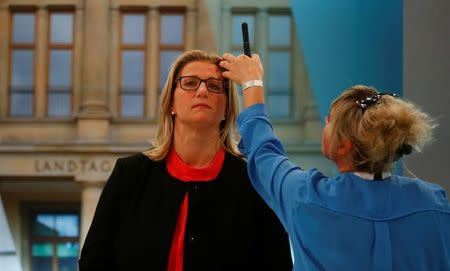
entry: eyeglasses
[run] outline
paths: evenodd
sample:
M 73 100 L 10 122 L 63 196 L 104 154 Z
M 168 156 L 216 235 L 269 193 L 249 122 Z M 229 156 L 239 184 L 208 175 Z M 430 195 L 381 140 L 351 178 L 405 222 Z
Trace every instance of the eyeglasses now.
M 394 93 L 378 93 L 356 101 L 356 105 L 357 103 L 363 110 L 363 111 L 367 109 L 369 106 L 373 105 L 384 95 L 389 95 L 396 98 L 400 96 Z
M 184 90 L 189 91 L 196 91 L 199 87 L 202 82 L 205 82 L 206 88 L 207 86 L 208 91 L 215 93 L 222 93 L 226 90 L 226 85 L 225 81 L 219 79 L 213 78 L 209 78 L 205 80 L 203 80 L 197 77 L 193 76 L 184 76 L 177 79 L 180 83 L 180 87 Z

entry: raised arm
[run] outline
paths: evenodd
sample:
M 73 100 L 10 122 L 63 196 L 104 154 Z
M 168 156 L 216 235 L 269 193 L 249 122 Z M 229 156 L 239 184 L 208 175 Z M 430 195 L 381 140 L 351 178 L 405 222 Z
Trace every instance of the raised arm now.
M 279 217 L 282 222 L 286 227 L 290 216 L 291 210 L 297 205 L 296 202 L 304 198 L 308 176 L 308 172 L 302 170 L 288 160 L 281 142 L 275 135 L 273 131 L 272 126 L 265 112 L 263 86 L 251 86 L 243 89 L 243 98 L 245 111 L 241 113 L 238 119 L 238 126 L 241 137 L 241 141 L 238 147 L 248 160 L 248 173 L 253 185 L 258 192 Z M 262 80 L 263 76 L 263 68 L 259 56 L 255 54 L 250 58 L 244 55 L 236 57 L 230 54 L 223 54 L 223 60 L 219 64 L 228 71 L 223 72 L 223 76 L 230 79 L 239 84 L 244 85 L 248 82 L 254 80 Z
M 230 79 L 238 84 L 242 85 L 247 82 L 251 82 L 256 80 L 262 83 L 263 75 L 263 67 L 261 63 L 260 58 L 258 54 L 254 54 L 251 58 L 245 55 L 241 55 L 236 57 L 229 53 L 225 53 L 222 57 L 223 59 L 220 63 L 221 67 L 227 70 L 221 74 L 226 78 Z M 243 101 L 244 110 L 254 104 L 264 103 L 264 95 L 262 86 L 258 86 L 254 85 L 256 86 L 251 86 L 245 89 L 243 93 Z

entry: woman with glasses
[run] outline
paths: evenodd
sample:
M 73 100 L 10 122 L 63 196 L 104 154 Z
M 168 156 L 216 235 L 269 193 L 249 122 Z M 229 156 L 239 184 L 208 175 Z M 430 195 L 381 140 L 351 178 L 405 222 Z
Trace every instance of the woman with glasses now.
M 167 270 L 171 271 L 232 270 L 293 270 L 288 237 L 280 222 L 252 187 L 248 179 L 245 162 L 241 156 L 235 142 L 235 123 L 238 111 L 237 94 L 232 84 L 222 77 L 219 65 L 220 58 L 201 51 L 189 51 L 178 57 L 172 65 L 161 97 L 159 130 L 153 149 L 125 158 L 119 159 L 101 195 L 94 218 L 82 250 L 79 262 L 81 271 L 96 270 Z
M 367 86 L 354 86 L 346 90 L 333 102 L 323 130 L 322 153 L 336 164 L 340 174 L 334 177 L 327 177 L 317 170 L 304 170 L 289 161 L 281 143 L 274 134 L 272 127 L 265 112 L 264 97 L 262 85 L 263 69 L 258 54 L 250 58 L 244 55 L 237 57 L 225 53 L 219 66 L 229 71 L 222 72 L 223 76 L 243 85 L 244 112 L 238 117 L 238 127 L 241 135 L 240 150 L 248 159 L 248 171 L 252 184 L 281 220 L 291 239 L 294 257 L 294 270 L 450 270 L 450 206 L 444 190 L 437 185 L 420 180 L 389 174 L 395 161 L 404 155 L 410 154 L 413 149 L 419 150 L 430 140 L 432 131 L 435 125 L 428 115 L 412 104 L 391 94 L 383 93 Z

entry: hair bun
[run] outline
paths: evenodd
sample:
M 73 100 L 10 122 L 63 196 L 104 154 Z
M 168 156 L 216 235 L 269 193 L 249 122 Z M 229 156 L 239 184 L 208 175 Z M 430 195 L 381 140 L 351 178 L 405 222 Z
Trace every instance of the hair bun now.
M 409 144 L 403 143 L 401 147 L 402 148 L 402 152 L 404 155 L 408 155 L 411 154 L 412 150 L 412 146 Z
M 404 143 L 397 149 L 397 150 L 396 154 L 394 158 L 394 161 L 396 161 L 402 157 L 404 155 L 408 155 L 412 153 L 412 146 L 410 144 Z

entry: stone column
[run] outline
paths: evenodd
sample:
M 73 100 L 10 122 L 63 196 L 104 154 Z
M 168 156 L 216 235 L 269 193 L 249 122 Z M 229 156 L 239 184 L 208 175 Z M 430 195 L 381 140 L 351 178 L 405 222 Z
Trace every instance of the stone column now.
M 222 24 L 222 33 L 223 37 L 221 41 L 217 46 L 219 49 L 219 54 L 225 53 L 230 51 L 231 39 L 231 30 L 230 23 L 232 19 L 231 11 L 231 7 L 225 4 L 222 10 L 223 15 Z
M 255 41 L 254 43 L 258 44 L 258 48 L 253 47 L 256 44 L 250 44 L 253 53 L 257 53 L 261 56 L 264 67 L 269 67 L 268 46 L 269 42 L 268 31 L 268 15 L 267 8 L 260 8 L 257 12 L 255 20 L 255 25 L 256 29 L 254 29 L 255 33 Z M 265 76 L 267 81 L 268 75 Z M 268 90 L 268 87 L 265 89 Z
M 81 212 L 80 217 L 81 221 L 80 226 L 81 224 L 80 231 L 80 248 L 82 247 L 92 221 L 96 208 L 99 199 L 105 182 L 103 181 L 97 180 L 95 181 L 79 181 L 82 187 L 81 198 Z
M 109 111 L 112 117 L 119 117 L 118 111 L 120 84 L 118 75 L 121 69 L 119 65 L 120 61 L 120 52 L 119 54 L 120 46 L 120 42 L 122 38 L 119 36 L 121 32 L 120 29 L 122 27 L 120 21 L 120 12 L 119 7 L 114 6 L 110 9 L 111 13 L 111 28 L 110 47 L 111 49 L 109 53 L 110 58 L 109 73 L 110 73 L 109 80 L 109 103 L 110 109 Z
M 72 80 L 73 84 L 73 110 L 76 114 L 80 107 L 80 100 L 81 90 L 83 85 L 81 80 L 82 76 L 82 72 L 83 70 L 81 66 L 82 60 L 83 31 L 83 19 L 84 11 L 82 5 L 78 4 L 75 8 L 74 19 L 74 38 L 73 43 L 74 41 L 73 54 L 73 76 Z
M 185 50 L 191 50 L 196 48 L 195 39 L 195 34 L 198 30 L 197 23 L 197 11 L 195 7 L 193 6 L 188 6 L 187 9 L 185 22 L 186 22 L 185 32 L 186 30 L 185 39 L 186 37 L 185 44 Z
M 34 73 L 35 75 L 35 91 L 34 96 L 35 116 L 39 118 L 45 118 L 46 114 L 47 94 L 46 96 L 47 88 L 47 83 L 50 72 L 49 67 L 49 63 L 48 59 L 49 55 L 47 54 L 49 38 L 48 37 L 49 14 L 47 9 L 40 6 L 36 14 L 36 20 L 37 24 L 35 36 L 35 62 L 36 60 Z M 46 69 L 41 67 L 48 67 Z
M 83 26 L 84 38 L 82 71 L 81 102 L 81 107 L 78 115 L 78 135 L 81 140 L 100 141 L 109 139 L 109 121 L 110 115 L 108 109 L 108 74 L 110 42 L 109 5 L 109 0 L 96 0 L 94 1 L 84 1 L 84 17 Z
M 7 113 L 7 108 L 9 96 L 7 95 L 8 91 L 8 86 L 9 78 L 7 77 L 9 73 L 9 56 L 8 58 L 9 50 L 9 45 L 10 41 L 8 35 L 9 30 L 10 26 L 9 13 L 7 7 L 0 6 L 0 118 L 6 117 Z
M 146 113 L 148 118 L 153 119 L 157 119 L 158 115 L 158 101 L 159 97 L 158 93 L 159 81 L 159 45 L 160 41 L 159 37 L 160 27 L 160 13 L 158 7 L 151 7 L 147 14 L 147 27 L 146 31 L 147 35 L 147 50 L 146 54 L 147 58 L 146 60 L 148 81 L 146 79 L 146 90 L 147 88 L 146 103 L 147 109 Z

